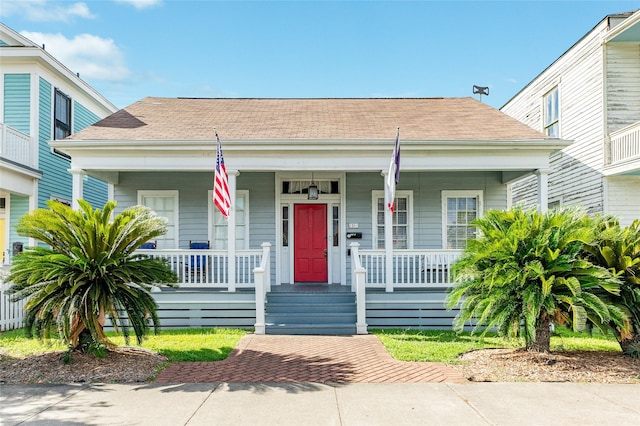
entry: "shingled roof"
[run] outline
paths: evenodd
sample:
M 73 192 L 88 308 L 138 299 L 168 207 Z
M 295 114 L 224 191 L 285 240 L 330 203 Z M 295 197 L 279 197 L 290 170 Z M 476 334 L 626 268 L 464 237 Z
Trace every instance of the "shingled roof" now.
M 165 98 L 147 97 L 119 111 L 70 137 L 71 140 L 212 140 L 214 126 L 224 140 L 269 140 L 300 139 L 322 140 L 341 139 L 387 139 L 394 136 L 399 125 L 402 140 L 513 140 L 544 139 L 546 136 L 499 111 L 472 98 L 380 98 L 266 99 L 247 99 Z

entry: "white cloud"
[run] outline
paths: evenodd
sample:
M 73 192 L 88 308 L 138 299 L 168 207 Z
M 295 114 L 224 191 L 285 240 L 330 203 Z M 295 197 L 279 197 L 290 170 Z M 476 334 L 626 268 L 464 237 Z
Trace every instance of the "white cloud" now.
M 157 5 L 163 2 L 161 1 L 163 0 L 115 0 L 116 2 L 121 3 L 128 4 L 133 6 L 137 9 L 143 9 L 156 6 Z
M 74 73 L 80 73 L 81 78 L 88 80 L 95 80 L 118 81 L 124 80 L 131 75 L 125 63 L 124 55 L 112 39 L 106 39 L 90 34 L 80 34 L 70 39 L 59 33 L 55 34 L 48 34 L 24 31 L 20 33 L 37 44 L 46 46 L 46 50 Z
M 96 17 L 91 12 L 86 3 L 80 2 L 53 4 L 46 0 L 2 0 L 2 6 L 0 9 L 0 17 L 12 16 L 13 15 L 20 16 L 29 21 L 44 22 L 68 22 L 76 18 L 92 19 Z

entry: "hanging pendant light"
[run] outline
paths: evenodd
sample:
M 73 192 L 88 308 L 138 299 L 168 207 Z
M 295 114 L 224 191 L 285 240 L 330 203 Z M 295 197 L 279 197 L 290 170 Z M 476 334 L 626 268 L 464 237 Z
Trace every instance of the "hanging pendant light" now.
M 314 181 L 313 174 L 312 172 L 312 179 L 311 183 L 308 188 L 308 200 L 317 200 L 319 195 L 318 186 L 317 186 Z

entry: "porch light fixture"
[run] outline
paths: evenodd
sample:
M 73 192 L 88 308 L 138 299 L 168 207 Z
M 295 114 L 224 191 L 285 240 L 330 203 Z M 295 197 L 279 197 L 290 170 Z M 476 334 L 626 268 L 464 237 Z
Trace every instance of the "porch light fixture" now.
M 314 181 L 313 174 L 312 172 L 312 180 L 310 185 L 308 188 L 308 200 L 317 200 L 319 195 L 318 188 Z

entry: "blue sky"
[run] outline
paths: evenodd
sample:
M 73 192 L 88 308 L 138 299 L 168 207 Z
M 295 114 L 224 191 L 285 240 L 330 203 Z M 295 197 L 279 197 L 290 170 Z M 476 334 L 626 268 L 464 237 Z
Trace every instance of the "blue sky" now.
M 488 86 L 491 94 L 482 98 L 487 104 L 499 108 L 607 15 L 640 8 L 640 0 L 624 1 L 518 1 L 247 1 L 107 0 L 93 1 L 1 0 L 0 18 L 3 23 L 39 44 L 88 82 L 118 107 L 124 107 L 146 96 L 179 97 L 479 97 L 471 92 L 473 85 Z

